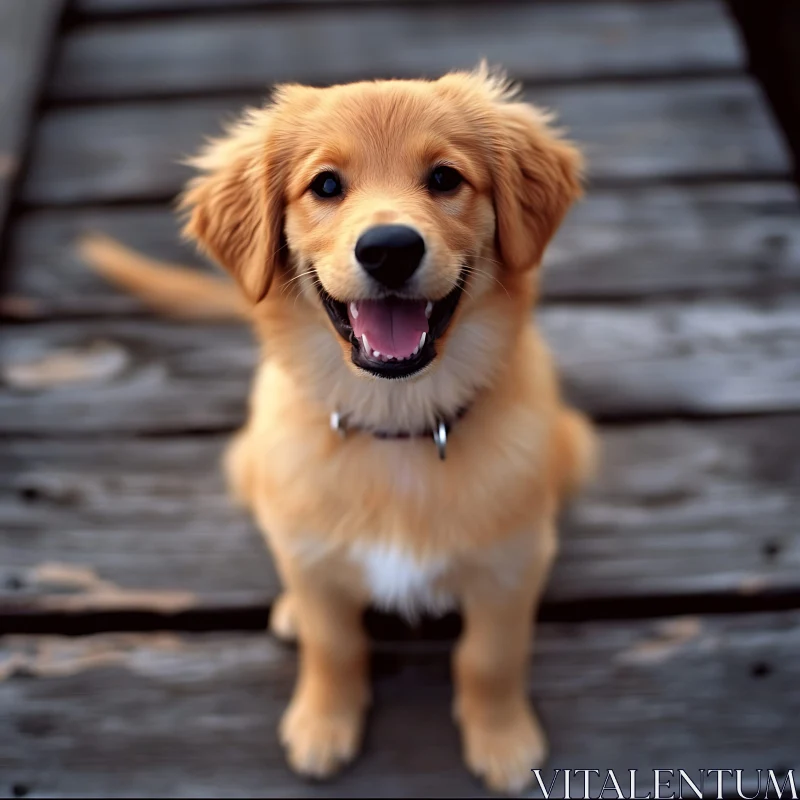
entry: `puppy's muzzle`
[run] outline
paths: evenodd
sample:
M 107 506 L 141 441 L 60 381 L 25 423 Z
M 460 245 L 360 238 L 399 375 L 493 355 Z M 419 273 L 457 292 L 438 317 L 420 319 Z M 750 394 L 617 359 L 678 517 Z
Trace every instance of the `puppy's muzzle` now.
M 401 289 L 419 268 L 425 253 L 425 244 L 421 235 L 414 229 L 407 225 L 377 225 L 364 232 L 359 238 L 355 247 L 355 257 L 362 268 L 376 281 L 386 288 L 392 290 Z

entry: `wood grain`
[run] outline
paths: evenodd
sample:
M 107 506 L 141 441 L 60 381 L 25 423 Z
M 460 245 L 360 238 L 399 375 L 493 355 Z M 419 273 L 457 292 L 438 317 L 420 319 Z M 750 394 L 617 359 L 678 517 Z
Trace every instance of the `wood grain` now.
M 288 773 L 276 735 L 277 722 L 289 698 L 296 668 L 295 655 L 261 636 L 228 634 L 191 637 L 109 635 L 80 639 L 14 638 L 3 641 L 0 664 L 7 677 L 0 684 L 0 761 L 6 786 L 25 786 L 31 794 L 50 796 L 118 796 L 121 785 L 130 796 L 309 796 L 477 796 L 483 792 L 462 766 L 457 733 L 450 716 L 451 690 L 447 649 L 399 653 L 386 649 L 374 659 L 375 696 L 363 756 L 334 782 L 310 786 Z M 797 769 L 796 720 L 800 710 L 800 692 L 793 667 L 800 655 L 800 618 L 796 612 L 744 616 L 696 617 L 637 622 L 540 626 L 529 681 L 530 692 L 550 737 L 552 753 L 545 777 L 556 767 L 613 769 L 621 776 L 636 767 L 652 788 L 653 768 L 683 768 L 697 781 L 699 770 L 730 764 L 755 779 L 755 769 Z
M 719 79 L 628 85 L 605 84 L 588 87 L 565 87 L 527 91 L 528 99 L 558 111 L 562 123 L 583 146 L 589 162 L 589 176 L 595 181 L 652 180 L 684 178 L 784 176 L 789 168 L 786 153 L 755 85 L 746 78 Z M 221 119 L 230 119 L 248 102 L 259 102 L 259 98 L 241 97 L 54 109 L 44 117 L 37 132 L 31 168 L 22 191 L 22 199 L 30 205 L 90 203 L 94 201 L 166 199 L 178 191 L 190 172 L 178 162 L 194 151 L 208 135 L 219 133 Z
M 705 296 L 739 293 L 749 297 L 797 289 L 800 275 L 800 200 L 796 186 L 787 183 L 629 188 L 621 191 L 590 190 L 586 200 L 574 207 L 546 254 L 544 266 L 544 297 L 557 300 L 652 297 L 672 293 L 693 293 Z
M 762 295 L 800 288 L 800 206 L 796 187 L 789 184 L 758 183 L 691 187 L 654 187 L 591 191 L 586 200 L 575 207 L 545 257 L 544 300 L 558 300 L 653 297 L 671 294 Z M 212 269 L 179 240 L 176 217 L 167 205 L 139 208 L 35 211 L 19 219 L 13 232 L 9 252 L 9 293 L 19 301 L 7 311 L 29 319 L 84 314 L 113 316 L 144 311 L 140 302 L 95 276 L 77 256 L 74 244 L 78 236 L 88 231 L 102 231 L 154 257 Z
M 112 98 L 239 89 L 257 92 L 278 81 L 329 83 L 381 77 L 434 77 L 451 69 L 471 69 L 483 58 L 502 65 L 515 79 L 542 82 L 554 80 L 689 73 L 740 69 L 744 60 L 734 29 L 719 3 L 708 0 L 677 0 L 671 3 L 589 2 L 559 2 L 506 5 L 499 10 L 496 3 L 469 4 L 455 13 L 453 7 L 434 3 L 403 9 L 380 4 L 367 5 L 354 14 L 349 9 L 325 7 L 311 11 L 290 8 L 225 16 L 161 19 L 80 26 L 65 37 L 51 88 L 52 95 L 60 99 Z
M 192 325 L 110 320 L 106 322 L 61 323 L 39 327 L 21 327 L 1 332 L 0 359 L 4 366 L 4 390 L 0 394 L 0 425 L 17 432 L 57 433 L 66 431 L 123 432 L 205 430 L 236 425 L 243 419 L 247 391 L 257 352 L 248 329 L 236 326 L 207 327 Z M 74 364 L 75 380 L 62 380 L 63 364 Z M 80 367 L 82 361 L 90 365 L 83 371 Z M 52 386 L 46 383 L 52 373 Z
M 245 512 L 236 509 L 225 493 L 219 462 L 227 437 L 177 438 L 151 440 L 6 440 L 0 455 L 0 527 L 4 532 L 0 556 L 0 614 L 10 611 L 169 610 L 263 606 L 275 599 L 280 586 L 262 540 Z M 800 589 L 800 546 L 795 531 L 800 511 L 800 418 L 792 416 L 698 423 L 667 423 L 602 429 L 603 468 L 596 483 L 569 508 L 561 523 L 561 550 L 546 596 L 547 602 L 728 592 L 741 594 Z
M 651 415 L 682 414 L 710 415 L 788 410 L 797 406 L 796 392 L 800 385 L 800 360 L 797 355 L 800 344 L 800 309 L 794 296 L 783 299 L 766 299 L 749 304 L 706 302 L 650 304 L 638 307 L 605 306 L 584 308 L 567 305 L 543 309 L 540 315 L 542 327 L 555 352 L 564 377 L 567 393 L 578 405 L 601 417 L 641 417 Z
M 246 103 L 258 98 L 243 98 L 199 101 L 172 101 L 167 105 L 147 104 L 121 105 L 53 110 L 43 117 L 37 129 L 30 169 L 21 191 L 21 199 L 28 204 L 86 203 L 95 200 L 117 201 L 157 197 L 163 200 L 175 194 L 191 173 L 181 162 L 196 151 L 208 136 L 220 133 L 223 120 L 232 120 Z
M 173 602 L 181 607 L 226 606 L 267 602 L 277 595 L 278 581 L 264 545 L 248 515 L 237 509 L 226 493 L 219 462 L 227 436 L 146 441 L 6 441 L 0 460 L 3 487 L 0 516 L 4 536 L 0 572 L 0 586 L 5 607 L 76 609 L 117 608 L 163 610 Z

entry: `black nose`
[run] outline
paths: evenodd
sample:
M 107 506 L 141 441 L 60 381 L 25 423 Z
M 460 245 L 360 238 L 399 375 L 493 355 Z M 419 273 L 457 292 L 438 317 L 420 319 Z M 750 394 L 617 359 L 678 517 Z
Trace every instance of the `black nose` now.
M 395 289 L 402 287 L 418 268 L 425 253 L 424 241 L 418 232 L 409 226 L 401 225 L 381 225 L 369 229 L 360 236 L 355 247 L 355 256 L 363 268 L 376 280 L 388 288 Z

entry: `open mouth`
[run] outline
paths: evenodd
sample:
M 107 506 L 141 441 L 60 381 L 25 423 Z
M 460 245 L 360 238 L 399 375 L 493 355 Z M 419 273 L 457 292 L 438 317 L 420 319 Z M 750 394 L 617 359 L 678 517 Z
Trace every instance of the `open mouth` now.
M 369 299 L 341 302 L 332 297 L 316 282 L 324 306 L 336 330 L 352 346 L 351 359 L 356 366 L 375 376 L 388 379 L 407 378 L 424 369 L 436 358 L 436 341 L 445 333 L 452 319 L 464 289 L 466 271 L 462 271 L 457 284 L 449 294 L 437 301 L 420 298 L 410 299 L 392 295 L 377 299 Z

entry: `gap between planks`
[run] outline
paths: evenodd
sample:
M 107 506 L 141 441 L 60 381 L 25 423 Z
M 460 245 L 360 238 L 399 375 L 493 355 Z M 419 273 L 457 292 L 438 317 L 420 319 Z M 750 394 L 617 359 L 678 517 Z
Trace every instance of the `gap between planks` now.
M 212 604 L 170 613 L 147 608 L 122 610 L 57 611 L 57 602 L 6 603 L 0 600 L 0 637 L 14 635 L 29 636 L 50 635 L 80 637 L 111 633 L 206 633 L 267 631 L 273 603 L 266 600 L 260 604 L 217 606 Z M 677 595 L 648 595 L 568 601 L 543 601 L 532 624 L 582 624 L 596 622 L 630 622 L 694 615 L 723 618 L 745 614 L 762 614 L 800 610 L 800 590 L 777 590 L 748 595 L 731 592 Z M 398 644 L 452 642 L 460 635 L 462 628 L 460 613 L 450 613 L 441 617 L 425 617 L 413 625 L 397 615 L 368 608 L 364 618 L 365 627 L 372 640 L 378 643 Z

